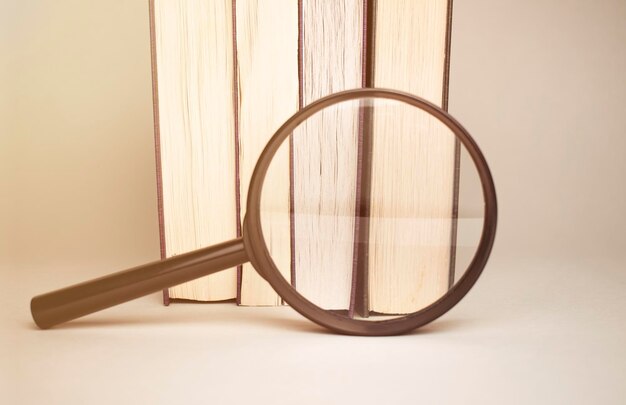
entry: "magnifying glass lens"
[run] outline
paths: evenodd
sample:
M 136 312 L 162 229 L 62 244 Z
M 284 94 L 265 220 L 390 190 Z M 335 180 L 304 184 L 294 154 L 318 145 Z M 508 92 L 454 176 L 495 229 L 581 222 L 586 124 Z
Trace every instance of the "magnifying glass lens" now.
M 423 310 L 445 295 L 463 276 L 475 256 L 483 229 L 485 205 L 479 173 L 468 152 L 452 131 L 434 116 L 415 106 L 393 99 L 366 97 L 332 104 L 310 116 L 296 127 L 280 146 L 267 170 L 260 197 L 260 216 L 263 239 L 275 267 L 298 294 L 315 306 L 348 318 L 375 322 L 403 316 Z

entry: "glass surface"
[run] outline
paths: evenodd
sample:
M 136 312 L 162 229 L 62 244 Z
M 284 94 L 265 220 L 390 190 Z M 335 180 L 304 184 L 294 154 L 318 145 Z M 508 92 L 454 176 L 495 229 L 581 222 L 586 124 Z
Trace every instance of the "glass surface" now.
M 434 117 L 416 107 L 397 101 L 370 97 L 338 103 L 318 112 L 299 125 L 283 143 L 273 159 L 263 183 L 261 199 L 261 219 L 263 236 L 273 261 L 281 273 L 302 296 L 317 306 L 349 317 L 377 321 L 419 311 L 439 299 L 461 278 L 473 259 L 482 234 L 484 215 L 484 200 L 477 170 L 469 154 L 448 128 Z

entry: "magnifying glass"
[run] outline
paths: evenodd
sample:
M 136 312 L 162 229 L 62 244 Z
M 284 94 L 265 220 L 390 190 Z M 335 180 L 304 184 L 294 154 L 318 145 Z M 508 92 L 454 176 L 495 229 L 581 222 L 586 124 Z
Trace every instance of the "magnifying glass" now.
M 486 264 L 494 241 L 497 218 L 497 205 L 494 184 L 487 164 L 475 141 L 457 121 L 439 107 L 413 95 L 393 90 L 369 88 L 335 93 L 310 104 L 286 121 L 271 138 L 259 158 L 250 181 L 242 237 L 201 249 L 105 276 L 34 297 L 30 302 L 34 322 L 43 329 L 170 287 L 249 262 L 286 303 L 308 319 L 335 332 L 356 335 L 390 335 L 404 333 L 433 321 L 457 304 L 473 286 Z

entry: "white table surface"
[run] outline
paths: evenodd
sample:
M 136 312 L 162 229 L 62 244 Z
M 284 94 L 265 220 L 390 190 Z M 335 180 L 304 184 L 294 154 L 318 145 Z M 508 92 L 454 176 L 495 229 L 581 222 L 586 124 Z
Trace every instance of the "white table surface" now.
M 30 319 L 28 304 L 31 295 L 82 280 L 78 269 L 51 272 L 49 268 L 11 269 L 13 276 L 4 286 L 2 295 L 1 366 L 4 403 L 39 404 L 183 403 L 188 404 L 256 403 L 263 404 L 368 403 L 619 404 L 626 403 L 626 275 L 623 262 L 588 262 L 566 263 L 547 260 L 495 261 L 488 266 L 478 284 L 460 304 L 439 320 L 409 335 L 378 338 L 351 337 L 331 334 L 301 317 L 289 308 L 247 308 L 226 304 L 175 304 L 164 308 L 157 293 L 44 332 L 37 329 Z

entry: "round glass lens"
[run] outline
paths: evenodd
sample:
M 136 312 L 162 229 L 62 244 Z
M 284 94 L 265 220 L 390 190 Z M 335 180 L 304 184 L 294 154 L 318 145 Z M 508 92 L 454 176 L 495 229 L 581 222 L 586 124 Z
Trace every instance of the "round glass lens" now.
M 420 311 L 444 296 L 463 275 L 475 256 L 483 229 L 485 205 L 479 174 L 468 152 L 450 129 L 433 116 L 419 108 L 396 100 L 368 97 L 333 104 L 312 115 L 298 126 L 281 145 L 267 171 L 260 198 L 260 215 L 263 237 L 272 260 L 282 275 L 299 294 L 316 306 L 352 319 L 382 321 Z

